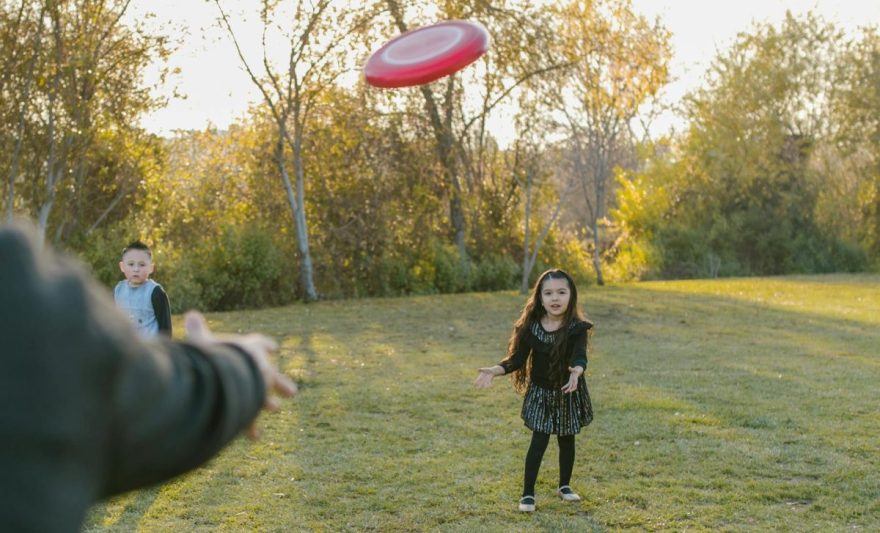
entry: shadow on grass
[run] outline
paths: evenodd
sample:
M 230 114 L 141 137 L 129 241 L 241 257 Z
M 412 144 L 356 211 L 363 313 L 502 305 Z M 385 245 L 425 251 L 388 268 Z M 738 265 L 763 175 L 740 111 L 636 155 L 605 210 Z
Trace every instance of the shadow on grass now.
M 793 511 L 805 511 L 804 524 L 864 525 L 878 519 L 870 504 L 880 488 L 872 474 L 880 465 L 872 444 L 880 430 L 880 396 L 871 393 L 880 377 L 880 313 L 877 283 L 868 284 L 867 306 L 854 318 L 844 317 L 851 309 L 837 301 L 829 286 L 812 300 L 798 293 L 804 286 L 781 279 L 792 288 L 760 302 L 719 294 L 699 294 L 641 285 L 605 289 L 594 296 L 599 351 L 591 366 L 598 423 L 594 429 L 598 449 L 609 448 L 613 464 L 641 464 L 633 473 L 606 468 L 604 475 L 628 477 L 635 485 L 648 476 L 659 482 L 663 477 L 705 503 L 704 507 L 724 507 L 723 496 L 740 501 L 739 509 L 767 513 L 767 505 L 776 505 L 762 522 L 784 524 Z
M 142 519 L 147 513 L 161 491 L 159 486 L 123 494 L 114 498 L 104 504 L 100 511 L 91 513 L 83 530 L 84 532 L 101 531 L 136 531 Z
M 520 399 L 501 378 L 487 391 L 470 387 L 478 368 L 502 360 L 509 331 L 525 299 L 514 292 L 330 302 L 210 317 L 222 323 L 216 330 L 266 330 L 282 340 L 281 363 L 304 387 L 280 414 L 266 416 L 269 444 L 258 452 L 241 444 L 214 466 L 237 480 L 211 498 L 237 500 L 227 515 L 246 512 L 249 527 L 263 531 L 597 531 L 608 529 L 663 530 L 834 530 L 877 523 L 878 465 L 874 442 L 880 431 L 880 400 L 874 391 L 880 374 L 880 283 L 822 283 L 822 279 L 756 280 L 628 285 L 581 290 L 581 303 L 597 325 L 587 374 L 597 419 L 579 437 L 573 484 L 585 499 L 580 505 L 565 505 L 553 496 L 558 469 L 555 443 L 548 448 L 537 484 L 539 512 L 530 516 L 515 512 L 529 434 L 519 419 Z M 198 491 L 166 505 L 189 505 L 196 514 L 191 523 L 224 524 L 222 511 L 211 511 Z
M 700 405 L 712 405 L 758 428 L 777 427 L 774 418 L 792 418 L 807 421 L 825 418 L 845 421 L 854 415 L 878 412 L 880 397 L 865 394 L 880 377 L 880 311 L 872 318 L 852 320 L 799 309 L 781 309 L 770 304 L 754 304 L 726 297 L 665 291 L 659 292 L 635 286 L 620 290 L 603 291 L 596 302 L 597 334 L 602 350 L 602 362 L 613 375 L 611 382 L 634 384 L 649 382 L 651 387 L 664 389 L 669 396 Z M 591 370 L 595 373 L 604 370 L 595 366 Z M 762 410 L 772 403 L 775 409 Z
M 765 513 L 758 523 L 784 525 L 793 509 L 804 514 L 805 524 L 866 523 L 865 512 L 878 485 L 869 475 L 879 465 L 870 451 L 878 428 L 878 399 L 869 393 L 878 379 L 879 314 L 843 317 L 830 291 L 804 302 L 802 283 L 756 295 L 680 291 L 646 284 L 586 290 L 582 302 L 597 326 L 589 372 L 598 421 L 580 436 L 576 480 L 585 489 L 587 514 L 549 499 L 557 472 L 555 446 L 548 448 L 538 485 L 543 517 L 568 521 L 572 530 L 589 530 L 598 526 L 653 529 L 744 525 Z M 501 379 L 490 392 L 474 392 L 469 386 L 477 367 L 500 361 L 522 296 L 504 293 L 323 304 L 314 307 L 300 327 L 312 333 L 308 361 L 315 381 L 295 403 L 302 422 L 296 462 L 303 468 L 302 497 L 308 504 L 300 514 L 328 527 L 392 530 L 525 530 L 541 523 L 514 512 L 528 435 L 518 418 L 520 400 Z M 333 517 L 340 505 L 347 511 L 346 521 Z

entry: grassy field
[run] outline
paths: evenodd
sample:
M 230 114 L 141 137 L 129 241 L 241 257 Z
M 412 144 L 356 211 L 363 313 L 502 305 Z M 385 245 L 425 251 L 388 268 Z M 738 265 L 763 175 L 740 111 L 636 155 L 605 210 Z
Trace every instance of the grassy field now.
M 524 515 L 516 511 L 529 433 L 519 419 L 520 400 L 506 379 L 497 379 L 491 390 L 472 389 L 476 368 L 501 360 L 510 328 L 525 299 L 515 292 L 329 302 L 267 310 L 208 315 L 217 331 L 266 331 L 282 341 L 281 366 L 299 381 L 302 391 L 279 412 L 261 417 L 264 437 L 255 443 L 240 438 L 207 466 L 160 487 L 123 495 L 93 509 L 86 531 L 438 531 L 459 532 L 655 530 L 692 531 L 877 531 L 880 523 L 880 275 L 824 276 L 644 283 L 581 289 L 581 304 L 597 326 L 587 374 L 596 420 L 578 436 L 573 487 L 585 498 L 580 504 L 564 504 L 554 496 L 558 472 L 555 440 L 547 450 L 537 486 L 538 512 Z

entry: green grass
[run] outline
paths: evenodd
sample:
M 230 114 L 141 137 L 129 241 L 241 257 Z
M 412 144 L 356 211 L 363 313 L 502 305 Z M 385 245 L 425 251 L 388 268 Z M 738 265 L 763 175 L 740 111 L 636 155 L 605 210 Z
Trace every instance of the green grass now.
M 501 360 L 511 326 L 525 299 L 516 293 L 497 293 L 329 302 L 267 310 L 209 315 L 216 331 L 266 331 L 281 340 L 280 365 L 301 384 L 301 393 L 279 412 L 260 417 L 265 436 L 256 443 L 241 438 L 206 466 L 160 487 L 123 495 L 96 507 L 88 517 L 87 531 L 595 531 L 618 530 L 810 531 L 875 530 L 880 526 L 880 275 L 821 276 L 644 283 L 581 289 L 581 304 L 597 325 L 587 376 L 597 418 L 579 437 L 573 485 L 585 501 L 566 505 L 553 496 L 558 471 L 556 446 L 551 440 L 537 485 L 538 513 L 527 515 L 516 512 L 529 433 L 518 418 L 521 401 L 504 378 L 487 391 L 471 388 L 476 368 Z

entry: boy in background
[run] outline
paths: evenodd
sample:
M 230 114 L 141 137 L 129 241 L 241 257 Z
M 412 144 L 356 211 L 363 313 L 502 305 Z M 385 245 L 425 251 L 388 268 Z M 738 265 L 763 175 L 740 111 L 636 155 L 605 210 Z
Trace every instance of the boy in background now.
M 136 240 L 124 248 L 119 266 L 126 279 L 118 283 L 114 289 L 114 301 L 127 315 L 141 336 L 146 337 L 153 337 L 160 333 L 172 337 L 170 302 L 162 286 L 148 278 L 154 269 L 150 248 L 140 240 Z

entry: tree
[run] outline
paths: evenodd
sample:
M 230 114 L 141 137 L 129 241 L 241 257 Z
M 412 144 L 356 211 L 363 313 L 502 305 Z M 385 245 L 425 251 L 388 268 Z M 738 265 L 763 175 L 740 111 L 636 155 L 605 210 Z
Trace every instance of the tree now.
M 823 222 L 838 227 L 838 232 L 849 240 L 861 242 L 864 249 L 876 262 L 880 262 L 880 35 L 876 26 L 865 30 L 861 38 L 848 45 L 837 62 L 836 82 L 831 104 L 832 141 L 822 155 L 828 169 L 827 176 L 836 178 L 829 193 L 820 200 L 825 200 Z
M 117 149 L 136 144 L 125 140 L 141 135 L 137 125 L 139 115 L 159 104 L 140 80 L 147 65 L 168 55 L 167 41 L 164 37 L 148 34 L 139 23 L 127 24 L 125 18 L 130 2 L 126 0 L 44 0 L 36 5 L 39 9 L 18 9 L 19 31 L 12 32 L 14 69 L 4 74 L 4 86 L 11 96 L 12 106 L 3 113 L 3 119 L 16 133 L 7 182 L 7 212 L 15 204 L 36 218 L 41 236 L 45 237 L 50 225 L 54 226 L 55 240 L 62 239 L 95 226 L 112 200 L 112 184 L 116 178 L 107 171 L 112 168 L 137 168 L 137 164 L 118 164 L 136 155 Z M 62 212 L 54 208 L 62 200 L 66 208 Z M 101 202 L 95 202 L 95 193 L 101 191 Z
M 469 1 L 434 3 L 433 10 L 418 5 L 405 12 L 397 0 L 381 0 L 397 30 L 402 33 L 428 19 L 424 14 L 419 18 L 416 7 L 421 7 L 435 18 L 438 10 L 441 18 L 477 20 L 484 24 L 491 35 L 502 35 L 506 38 L 494 41 L 492 51 L 484 56 L 479 81 L 470 79 L 467 86 L 471 89 L 479 88 L 479 97 L 475 99 L 476 105 L 465 100 L 464 80 L 467 73 L 452 75 L 436 82 L 418 87 L 431 132 L 434 138 L 437 156 L 448 197 L 452 237 L 467 272 L 469 263 L 468 238 L 467 193 L 472 192 L 475 183 L 483 177 L 488 162 L 486 158 L 487 140 L 486 123 L 490 114 L 503 102 L 507 101 L 519 86 L 528 80 L 560 68 L 561 64 L 549 53 L 544 43 L 552 35 L 553 26 L 545 10 L 536 8 L 526 1 L 501 1 L 497 2 Z
M 23 0 L 16 10 L 11 9 L 13 5 L 4 3 L 0 12 L 0 41 L 3 45 L 2 71 L 0 78 L 0 120 L 10 128 L 0 128 L 0 144 L 6 157 L 0 156 L 0 168 L 7 167 L 6 191 L 4 204 L 7 220 L 12 220 L 15 208 L 15 184 L 19 177 L 27 113 L 26 108 L 30 101 L 35 79 L 35 68 L 42 55 L 45 7 L 42 3 L 38 6 Z
M 766 24 L 756 26 L 753 32 L 741 35 L 730 51 L 716 60 L 708 88 L 696 93 L 687 103 L 691 122 L 685 150 L 694 157 L 692 167 L 706 179 L 693 181 L 695 185 L 703 184 L 699 204 L 691 207 L 697 211 L 710 239 L 709 249 L 731 266 L 728 272 L 768 274 L 829 269 L 832 253 L 827 247 L 833 242 L 818 225 L 815 215 L 818 195 L 826 183 L 810 164 L 816 149 L 829 134 L 828 103 L 835 85 L 833 64 L 843 36 L 838 29 L 809 13 L 800 19 L 788 14 L 779 28 Z
M 403 126 L 399 115 L 384 115 L 371 108 L 368 97 L 369 90 L 360 84 L 352 90 L 338 89 L 326 92 L 317 108 L 312 133 L 306 143 L 306 164 L 320 170 L 322 179 L 312 189 L 310 196 L 314 208 L 316 260 L 323 281 L 322 286 L 329 294 L 352 296 L 406 294 L 418 290 L 411 268 L 437 231 L 442 205 L 434 173 L 429 165 L 432 161 L 430 143 L 404 142 L 400 132 Z
M 285 11 L 279 1 L 261 0 L 260 19 L 263 25 L 263 75 L 257 74 L 243 51 L 229 18 L 219 0 L 215 0 L 223 25 L 234 44 L 241 62 L 253 82 L 259 89 L 276 125 L 277 133 L 275 158 L 294 218 L 301 263 L 301 281 L 307 302 L 319 298 L 315 287 L 305 202 L 306 178 L 302 152 L 304 140 L 309 131 L 311 117 L 317 100 L 346 70 L 339 65 L 344 65 L 351 49 L 346 44 L 353 29 L 364 23 L 362 11 L 330 0 L 320 0 L 308 6 L 296 1 L 291 11 Z M 281 34 L 288 44 L 289 56 L 283 68 L 273 67 L 267 45 L 271 39 L 269 33 L 274 31 Z M 292 159 L 295 183 L 291 181 L 287 165 L 288 156 Z M 276 24 L 275 20 L 288 20 L 292 23 L 287 28 Z
M 517 127 L 517 139 L 507 152 L 510 170 L 523 197 L 523 211 L 522 268 L 520 283 L 520 293 L 528 294 L 530 277 L 548 233 L 556 222 L 566 201 L 575 188 L 570 185 L 576 183 L 564 169 L 559 151 L 548 140 L 550 133 L 545 115 L 546 109 L 541 108 L 539 100 L 526 93 L 521 98 L 516 121 Z M 547 202 L 544 198 L 551 195 L 551 190 L 554 183 L 559 190 L 556 194 L 555 204 L 542 218 L 540 207 Z
M 809 13 L 797 19 L 789 13 L 781 25 L 758 24 L 748 33 L 742 33 L 732 47 L 715 58 L 704 86 L 693 93 L 684 101 L 689 128 L 673 145 L 666 161 L 653 161 L 633 181 L 662 193 L 662 201 L 653 198 L 639 206 L 639 196 L 630 190 L 625 194 L 626 210 L 621 210 L 627 227 L 647 228 L 640 234 L 649 238 L 649 251 L 661 268 L 660 274 L 670 277 L 729 275 L 762 275 L 858 268 L 862 261 L 830 227 L 823 227 L 817 212 L 821 195 L 835 189 L 840 169 L 817 163 L 817 154 L 831 154 L 834 125 L 828 110 L 840 85 L 837 63 L 843 40 L 842 32 Z
M 603 247 L 600 224 L 605 219 L 613 170 L 632 150 L 631 125 L 641 106 L 667 82 L 668 66 L 671 55 L 669 32 L 657 21 L 651 23 L 633 11 L 630 0 L 612 0 L 589 2 L 575 0 L 553 9 L 559 20 L 556 53 L 565 58 L 569 66 L 563 77 L 547 78 L 545 85 L 545 97 L 560 116 L 559 126 L 565 133 L 576 171 L 581 176 L 581 186 L 587 210 L 585 222 L 593 240 L 593 265 L 599 285 L 604 284 L 601 261 Z

